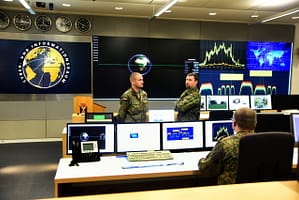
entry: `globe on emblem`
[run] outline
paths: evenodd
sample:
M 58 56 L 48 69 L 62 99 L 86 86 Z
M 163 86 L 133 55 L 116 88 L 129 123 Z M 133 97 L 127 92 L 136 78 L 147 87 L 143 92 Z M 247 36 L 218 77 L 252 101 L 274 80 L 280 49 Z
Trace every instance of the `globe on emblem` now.
M 63 78 L 66 68 L 64 59 L 62 55 L 55 49 L 51 47 L 44 46 L 40 46 L 32 49 L 28 52 L 22 63 L 22 71 L 28 83 L 37 88 L 46 89 L 56 86 Z
M 83 141 L 88 141 L 89 140 L 89 136 L 88 133 L 84 132 L 83 131 L 80 135 L 80 140 Z

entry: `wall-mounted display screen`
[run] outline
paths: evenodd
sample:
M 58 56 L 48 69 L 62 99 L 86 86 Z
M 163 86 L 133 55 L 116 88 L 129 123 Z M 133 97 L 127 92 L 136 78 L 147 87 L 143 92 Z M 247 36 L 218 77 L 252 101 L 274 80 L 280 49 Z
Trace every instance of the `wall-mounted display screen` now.
M 247 69 L 250 70 L 261 70 L 282 71 L 290 71 L 292 56 L 292 43 L 286 42 L 264 42 L 252 41 L 247 43 Z
M 250 108 L 250 99 L 248 95 L 230 95 L 229 98 L 229 110 L 236 110 L 242 107 L 246 107 Z
M 4 40 L 0 39 L 0 70 L 3 75 L 0 81 L 0 93 L 21 93 L 25 94 L 30 93 L 35 93 L 39 94 L 48 93 L 91 93 L 91 44 L 87 42 L 67 42 L 45 41 L 10 40 Z
M 257 110 L 265 110 L 272 109 L 271 95 L 251 95 L 250 98 L 250 104 L 252 109 Z
M 207 105 L 207 110 L 228 110 L 228 106 L 229 102 L 228 101 L 228 96 L 222 95 L 207 95 L 206 99 Z
M 93 36 L 94 46 L 98 48 L 93 49 L 94 53 L 93 63 L 93 76 L 94 74 L 93 83 L 94 89 L 93 94 L 94 98 L 115 98 L 119 99 L 122 93 L 130 87 L 129 76 L 132 71 L 137 71 L 143 74 L 144 84 L 144 88 L 148 93 L 148 98 L 178 98 L 180 93 L 185 90 L 185 83 L 184 63 L 187 58 L 199 56 L 199 41 L 193 40 L 171 39 L 143 38 L 120 37 Z M 108 91 L 106 82 L 110 82 L 112 79 L 115 84 L 111 84 Z M 174 77 L 172 78 L 166 78 L 167 77 Z

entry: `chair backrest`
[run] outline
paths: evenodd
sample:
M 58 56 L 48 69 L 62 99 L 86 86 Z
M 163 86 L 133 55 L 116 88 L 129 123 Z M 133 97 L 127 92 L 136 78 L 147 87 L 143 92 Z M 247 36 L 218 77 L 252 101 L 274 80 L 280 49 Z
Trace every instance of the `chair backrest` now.
M 292 174 L 292 167 L 294 144 L 294 136 L 287 132 L 261 132 L 244 136 L 240 139 L 239 150 L 239 159 L 237 176 L 236 183 L 255 182 L 261 181 L 265 181 L 286 180 L 291 178 Z

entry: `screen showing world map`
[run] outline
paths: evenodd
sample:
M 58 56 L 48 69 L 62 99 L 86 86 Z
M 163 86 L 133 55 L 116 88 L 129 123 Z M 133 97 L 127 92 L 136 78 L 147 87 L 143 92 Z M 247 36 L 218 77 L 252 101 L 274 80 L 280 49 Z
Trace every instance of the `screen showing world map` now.
M 291 43 L 281 42 L 248 42 L 247 45 L 247 69 L 250 70 L 262 70 L 283 71 L 290 71 L 292 50 L 292 45 Z

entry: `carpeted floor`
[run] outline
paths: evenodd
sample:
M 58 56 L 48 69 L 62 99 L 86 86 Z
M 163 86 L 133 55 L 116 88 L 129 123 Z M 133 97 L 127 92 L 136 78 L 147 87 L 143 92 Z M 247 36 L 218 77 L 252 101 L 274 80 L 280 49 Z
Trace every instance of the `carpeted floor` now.
M 35 142 L 31 143 L 18 143 L 0 144 L 0 200 L 23 200 L 41 198 L 49 198 L 54 197 L 54 178 L 56 171 L 58 162 L 61 157 L 61 142 Z

